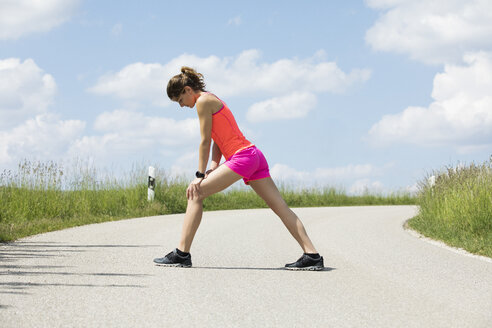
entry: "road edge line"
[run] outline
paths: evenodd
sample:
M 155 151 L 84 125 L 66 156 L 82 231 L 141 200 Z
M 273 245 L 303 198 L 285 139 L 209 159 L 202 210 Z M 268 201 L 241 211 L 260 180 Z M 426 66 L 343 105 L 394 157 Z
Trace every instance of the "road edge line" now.
M 455 253 L 466 256 L 471 257 L 490 263 L 492 263 L 492 258 L 486 257 L 487 256 L 478 255 L 471 253 L 462 248 L 455 247 L 447 245 L 442 241 L 433 239 L 425 236 L 409 227 L 408 223 L 409 219 L 403 223 L 403 229 L 410 235 L 426 242 L 435 246 L 446 249 Z

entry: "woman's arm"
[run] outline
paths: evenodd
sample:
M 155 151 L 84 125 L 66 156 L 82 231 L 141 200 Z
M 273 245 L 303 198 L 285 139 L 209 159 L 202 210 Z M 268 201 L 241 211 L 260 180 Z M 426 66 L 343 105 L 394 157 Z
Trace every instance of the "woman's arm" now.
M 201 141 L 199 147 L 199 156 L 198 171 L 204 173 L 207 167 L 210 152 L 211 142 L 212 118 L 213 108 L 213 104 L 208 100 L 205 100 L 197 102 L 196 106 L 200 124 Z M 204 178 L 195 178 L 190 184 L 186 192 L 187 198 L 192 200 L 200 195 L 200 184 Z
M 219 166 L 222 155 L 221 151 L 217 144 L 214 141 L 212 149 L 212 157 L 209 171 L 213 171 L 214 170 Z
M 201 140 L 199 148 L 199 156 L 198 171 L 204 173 L 206 170 L 208 161 L 210 154 L 210 150 L 212 138 L 211 139 L 212 127 L 212 123 L 213 103 L 205 100 L 200 102 L 196 104 L 200 125 Z

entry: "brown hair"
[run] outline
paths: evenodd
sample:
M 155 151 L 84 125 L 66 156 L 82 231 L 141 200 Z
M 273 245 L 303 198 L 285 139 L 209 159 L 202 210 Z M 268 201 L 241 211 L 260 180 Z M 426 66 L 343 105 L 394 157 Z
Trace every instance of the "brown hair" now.
M 181 74 L 176 75 L 169 80 L 167 87 L 167 94 L 170 99 L 178 98 L 183 91 L 183 89 L 187 86 L 191 87 L 194 91 L 205 91 L 205 87 L 204 78 L 202 74 L 197 72 L 192 68 L 184 66 L 181 69 Z

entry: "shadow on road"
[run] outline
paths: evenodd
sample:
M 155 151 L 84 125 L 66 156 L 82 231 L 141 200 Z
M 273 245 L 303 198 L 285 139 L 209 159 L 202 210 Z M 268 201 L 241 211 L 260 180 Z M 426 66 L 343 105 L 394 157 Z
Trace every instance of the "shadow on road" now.
M 68 272 L 36 271 L 0 271 L 0 275 L 7 275 L 36 276 L 48 274 L 50 275 L 75 276 L 100 276 L 121 277 L 141 277 L 148 276 L 148 274 L 136 274 L 114 273 L 88 273 Z
M 37 242 L 15 241 L 17 242 L 4 243 L 0 243 L 0 246 L 9 246 L 19 248 L 25 247 L 30 248 L 40 247 L 43 248 L 95 248 L 93 247 L 100 248 L 109 248 L 118 247 L 130 248 L 153 247 L 159 247 L 162 245 L 125 245 L 103 244 L 87 244 L 89 245 L 81 244 L 74 245 L 58 242 Z
M 20 242 L 4 243 L 0 245 L 0 263 L 7 262 L 15 262 L 16 260 L 36 258 L 45 258 L 65 256 L 71 253 L 77 253 L 84 252 L 91 249 L 98 248 L 152 248 L 159 247 L 159 245 L 122 245 L 106 244 L 108 245 L 100 244 L 73 244 L 50 242 L 24 242 Z
M 222 270 L 249 270 L 270 271 L 296 271 L 294 270 L 287 270 L 283 267 L 275 268 L 265 268 L 245 267 L 197 267 L 195 266 L 191 268 L 197 269 L 201 269 Z M 327 267 L 326 267 L 322 270 L 316 271 L 310 271 L 313 272 L 328 272 L 336 269 L 335 268 Z M 307 271 L 298 270 L 297 271 L 305 272 Z
M 17 295 L 30 295 L 29 290 L 33 288 L 52 287 L 77 287 L 100 288 L 145 288 L 146 286 L 135 284 L 117 283 L 119 278 L 142 278 L 150 275 L 144 274 L 125 273 L 117 272 L 77 272 L 74 266 L 51 265 L 56 258 L 73 256 L 85 252 L 89 252 L 99 248 L 121 248 L 123 252 L 125 248 L 149 248 L 160 247 L 156 245 L 79 244 L 50 242 L 28 242 L 20 241 L 0 244 L 0 294 Z M 95 277 L 94 283 L 77 283 L 78 277 Z M 67 282 L 53 282 L 54 277 L 66 277 Z M 0 304 L 0 310 L 10 308 L 9 304 Z M 111 278 L 115 278 L 114 284 Z M 41 279 L 35 277 L 42 277 Z
M 30 287 L 56 286 L 61 287 L 109 287 L 114 288 L 112 287 L 127 288 L 143 288 L 147 287 L 142 285 L 120 284 L 81 284 L 59 283 L 41 283 L 19 282 L 0 282 L 0 287 L 4 287 L 8 289 L 19 289 L 21 290 Z

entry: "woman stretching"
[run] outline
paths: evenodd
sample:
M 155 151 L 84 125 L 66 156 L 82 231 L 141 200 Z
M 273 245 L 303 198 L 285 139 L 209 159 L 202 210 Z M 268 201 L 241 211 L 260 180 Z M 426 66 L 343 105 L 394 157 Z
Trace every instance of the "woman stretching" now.
M 205 91 L 205 85 L 203 75 L 188 67 L 181 67 L 181 73 L 171 78 L 167 86 L 167 95 L 173 101 L 178 103 L 182 107 L 196 108 L 200 124 L 201 140 L 199 148 L 199 161 L 195 179 L 191 183 L 186 191 L 188 202 L 183 224 L 181 237 L 178 248 L 161 258 L 153 259 L 156 264 L 168 266 L 192 267 L 190 250 L 193 239 L 201 221 L 203 210 L 203 201 L 206 197 L 223 190 L 242 178 L 246 184 L 251 186 L 254 190 L 279 217 L 292 235 L 298 242 L 304 253 L 296 262 L 284 265 L 286 269 L 297 270 L 324 270 L 323 258 L 319 255 L 307 234 L 302 223 L 295 213 L 288 207 L 270 176 L 267 162 L 261 151 L 245 138 L 239 129 L 231 111 L 226 104 L 215 95 Z M 212 148 L 211 164 L 207 171 L 207 165 L 209 158 L 210 148 Z M 222 155 L 226 160 L 223 164 L 219 165 Z

